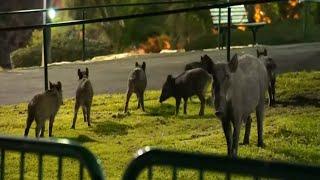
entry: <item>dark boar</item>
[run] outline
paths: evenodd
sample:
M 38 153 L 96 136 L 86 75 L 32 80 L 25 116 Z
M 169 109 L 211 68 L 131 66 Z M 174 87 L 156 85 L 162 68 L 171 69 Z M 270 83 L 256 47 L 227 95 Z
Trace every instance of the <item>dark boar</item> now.
M 206 54 L 203 56 L 201 56 L 201 58 L 200 62 L 192 62 L 186 65 L 185 67 L 185 71 L 197 68 L 201 68 L 205 70 L 210 74 L 212 74 L 212 70 L 213 62 L 211 58 L 207 55 Z
M 267 71 L 265 65 L 256 57 L 249 55 L 244 55 L 238 58 L 235 54 L 229 63 L 214 64 L 213 70 L 215 101 L 214 103 L 216 111 L 216 116 L 221 120 L 227 144 L 227 148 L 228 156 L 235 157 L 237 156 L 238 149 L 238 145 L 241 123 L 246 121 L 246 127 L 245 131 L 244 144 L 248 144 L 249 140 L 251 125 L 251 121 L 250 114 L 254 111 L 256 111 L 257 120 L 258 144 L 259 147 L 264 146 L 263 139 L 264 100 L 265 92 L 267 87 L 268 79 Z M 231 129 L 231 124 L 233 127 L 233 133 Z
M 271 56 L 268 56 L 267 49 L 266 51 L 265 47 L 263 51 L 259 51 L 257 48 L 257 57 L 261 60 L 262 60 L 266 67 L 268 75 L 269 80 L 268 83 L 268 88 L 269 102 L 269 106 L 271 106 L 275 105 L 276 101 L 275 96 L 276 90 L 275 92 L 276 76 L 275 71 L 277 66 L 275 62 Z
M 55 84 L 50 82 L 50 89 L 41 94 L 35 95 L 28 105 L 28 114 L 24 136 L 28 136 L 29 130 L 34 120 L 36 121 L 36 125 L 35 134 L 36 137 L 42 137 L 44 136 L 45 126 L 45 122 L 48 118 L 49 120 L 49 135 L 51 138 L 52 134 L 52 130 L 55 117 L 60 107 L 63 103 L 62 90 L 62 85 L 60 81 Z
M 91 126 L 91 122 L 90 115 L 92 102 L 93 96 L 93 89 L 90 80 L 88 79 L 89 75 L 89 71 L 87 67 L 85 71 L 81 71 L 79 68 L 78 71 L 79 83 L 76 92 L 76 97 L 74 111 L 74 116 L 72 126 L 73 127 L 70 128 L 75 129 L 75 126 L 77 118 L 77 114 L 80 107 L 81 105 L 83 113 L 84 121 L 88 123 L 88 126 Z
M 211 75 L 209 74 L 204 70 L 200 68 L 196 68 L 196 69 L 189 70 L 184 72 L 175 78 L 170 75 L 167 76 L 167 79 L 162 88 L 162 92 L 160 98 L 160 103 L 173 96 L 176 100 L 176 115 L 178 114 L 179 110 L 180 103 L 182 98 L 184 99 L 184 114 L 186 114 L 187 102 L 188 98 L 194 95 L 198 96 L 201 102 L 201 106 L 199 114 L 200 116 L 204 115 L 205 101 L 205 93 L 207 88 L 212 81 Z
M 128 80 L 128 85 L 126 101 L 125 106 L 125 110 L 123 111 L 127 112 L 128 110 L 128 104 L 132 93 L 135 93 L 137 95 L 138 103 L 138 109 L 139 109 L 141 105 L 143 111 L 145 111 L 144 104 L 144 92 L 146 88 L 147 84 L 147 80 L 145 71 L 146 69 L 146 64 L 144 61 L 140 66 L 137 61 L 134 69 L 130 74 Z

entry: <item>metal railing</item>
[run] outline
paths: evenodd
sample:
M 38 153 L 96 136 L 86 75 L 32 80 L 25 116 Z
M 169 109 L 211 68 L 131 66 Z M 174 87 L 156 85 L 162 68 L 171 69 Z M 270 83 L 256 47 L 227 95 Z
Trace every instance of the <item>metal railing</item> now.
M 227 179 L 229 179 L 231 174 L 244 176 L 246 177 L 250 176 L 256 178 L 291 179 L 320 179 L 320 167 L 302 165 L 292 164 L 281 162 L 272 162 L 239 158 L 235 159 L 223 156 L 190 153 L 153 149 L 148 147 L 138 151 L 137 156 L 128 166 L 123 176 L 123 180 L 136 180 L 143 170 L 147 170 L 147 178 L 152 179 L 154 175 L 153 170 L 153 166 L 163 166 L 172 168 L 172 179 L 177 179 L 179 169 L 192 169 L 198 171 L 198 177 L 200 180 L 204 179 L 206 171 L 226 174 Z
M 49 89 L 48 88 L 48 69 L 47 65 L 50 52 L 45 52 L 50 50 L 49 44 L 50 40 L 49 41 L 50 34 L 48 33 L 50 28 L 55 27 L 59 27 L 75 25 L 83 25 L 84 30 L 84 24 L 87 24 L 103 22 L 107 22 L 130 19 L 146 17 L 150 17 L 166 15 L 197 11 L 202 10 L 207 10 L 213 8 L 226 8 L 230 9 L 230 6 L 240 5 L 245 4 L 245 5 L 261 3 L 280 2 L 288 2 L 288 0 L 248 0 L 232 2 L 213 2 L 205 0 L 201 1 L 191 0 L 188 2 L 188 0 L 182 0 L 178 1 L 171 1 L 146 3 L 120 4 L 113 4 L 97 6 L 92 6 L 92 8 L 115 7 L 133 6 L 150 5 L 156 5 L 156 3 L 159 5 L 179 3 L 194 3 L 192 7 L 187 7 L 155 12 L 141 13 L 128 15 L 108 17 L 91 19 L 84 19 L 84 13 L 83 16 L 83 20 L 77 20 L 69 21 L 54 23 L 49 23 L 30 25 L 24 26 L 8 27 L 4 27 L 0 28 L 0 32 L 3 31 L 13 31 L 17 30 L 38 29 L 43 29 L 43 51 L 44 83 L 45 90 Z M 228 61 L 230 58 L 230 44 L 231 40 L 230 35 L 230 14 L 232 12 L 228 9 L 228 22 L 229 20 L 228 27 L 227 56 Z M 13 14 L 43 12 L 47 13 L 49 9 L 38 9 L 34 10 L 30 10 L 20 11 L 11 12 Z M 83 12 L 86 8 L 90 8 L 90 6 L 85 7 L 80 7 L 60 9 L 61 10 L 73 10 L 82 9 Z M 1 15 L 10 14 L 10 12 L 0 12 Z M 83 52 L 83 60 L 85 57 L 85 52 Z M 204 5 L 200 4 L 205 2 L 208 3 Z M 84 35 L 83 37 L 83 42 L 84 44 Z M 85 45 L 83 44 L 83 51 Z
M 7 137 L 0 136 L 0 154 L 1 152 L 0 161 L 0 179 L 3 180 L 5 179 L 6 169 L 6 152 L 16 152 L 20 153 L 19 174 L 20 179 L 24 179 L 25 164 L 25 160 L 26 154 L 36 154 L 38 157 L 38 178 L 39 180 L 43 179 L 43 157 L 48 155 L 58 158 L 58 168 L 57 179 L 62 179 L 63 175 L 63 158 L 70 158 L 78 160 L 80 164 L 79 169 L 79 179 L 84 179 L 84 168 L 87 168 L 90 178 L 96 180 L 101 180 L 105 179 L 101 163 L 90 151 L 83 147 L 69 140 L 65 139 L 51 139 L 47 140 L 41 139 L 21 138 Z

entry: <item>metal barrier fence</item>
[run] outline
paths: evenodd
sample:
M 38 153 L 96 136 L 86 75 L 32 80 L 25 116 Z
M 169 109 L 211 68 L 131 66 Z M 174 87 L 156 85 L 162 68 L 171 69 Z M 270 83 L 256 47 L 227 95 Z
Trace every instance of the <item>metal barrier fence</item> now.
M 6 137 L 0 137 L 0 154 L 1 152 L 0 161 L 0 178 L 1 180 L 5 179 L 6 169 L 6 152 L 11 151 L 20 153 L 19 174 L 19 179 L 22 180 L 24 179 L 25 164 L 25 160 L 26 154 L 36 154 L 38 157 L 38 178 L 39 180 L 43 179 L 43 157 L 48 155 L 58 158 L 58 165 L 57 179 L 61 180 L 63 176 L 63 158 L 70 158 L 78 160 L 80 164 L 79 169 L 79 179 L 84 179 L 84 169 L 86 168 L 88 172 L 91 179 L 98 180 L 105 180 L 100 160 L 97 159 L 90 151 L 83 147 L 66 139 L 52 139 L 48 140 L 40 139 L 20 138 Z
M 260 178 L 285 179 L 320 179 L 320 167 L 291 164 L 282 162 L 272 162 L 239 158 L 237 159 L 232 159 L 228 157 L 211 155 L 190 153 L 151 149 L 147 147 L 138 151 L 137 157 L 128 165 L 123 177 L 124 180 L 132 180 L 137 179 L 143 170 L 147 169 L 147 176 L 149 180 L 153 178 L 153 166 L 164 166 L 172 168 L 172 179 L 178 179 L 178 169 L 192 169 L 198 171 L 198 177 L 200 180 L 204 179 L 204 172 L 208 172 L 227 173 L 226 178 L 229 179 L 231 174 L 246 176 L 250 176 L 256 179 Z
M 3 31 L 13 31 L 17 30 L 38 29 L 43 29 L 43 47 L 44 77 L 44 85 L 46 91 L 48 88 L 48 60 L 50 52 L 49 41 L 50 43 L 50 28 L 55 27 L 59 27 L 75 25 L 83 25 L 84 30 L 84 24 L 87 24 L 103 22 L 107 22 L 146 17 L 150 17 L 166 15 L 197 11 L 202 10 L 206 10 L 214 8 L 224 8 L 228 7 L 228 24 L 227 55 L 227 59 L 230 60 L 230 44 L 231 40 L 230 35 L 231 13 L 230 6 L 240 5 L 244 4 L 245 5 L 261 3 L 280 2 L 287 2 L 290 0 L 248 0 L 232 2 L 228 1 L 229 2 L 208 2 L 207 0 L 201 1 L 190 0 L 190 2 L 183 0 L 178 1 L 169 1 L 153 3 L 114 4 L 108 5 L 96 6 L 92 6 L 92 8 L 118 7 L 131 6 L 154 5 L 161 5 L 179 3 L 179 4 L 186 3 L 193 4 L 192 7 L 179 8 L 175 9 L 156 12 L 141 13 L 128 15 L 108 17 L 102 18 L 89 19 L 85 19 L 85 14 L 84 10 L 90 8 L 90 6 L 86 7 L 80 7 L 60 9 L 55 10 L 77 10 L 81 9 L 83 12 L 83 20 L 76 20 L 63 22 L 53 23 L 48 23 L 31 25 L 12 27 L 4 27 L 0 28 L 0 32 Z M 31 13 L 40 12 L 46 12 L 46 16 L 47 16 L 49 9 L 38 9 L 34 10 L 30 10 L 9 12 L 1 12 L 0 15 L 13 14 Z M 85 57 L 84 48 L 84 44 L 83 46 L 83 58 Z M 204 2 L 207 2 L 207 4 L 203 5 Z

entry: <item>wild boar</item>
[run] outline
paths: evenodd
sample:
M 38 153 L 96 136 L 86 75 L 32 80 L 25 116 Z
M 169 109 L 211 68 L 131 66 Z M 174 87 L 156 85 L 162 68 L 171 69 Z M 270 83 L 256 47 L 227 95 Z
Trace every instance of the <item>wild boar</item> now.
M 200 116 L 204 115 L 205 101 L 205 93 L 208 86 L 209 86 L 212 81 L 211 75 L 201 68 L 197 68 L 189 70 L 186 71 L 174 78 L 172 75 L 168 75 L 166 81 L 163 86 L 160 98 L 160 103 L 171 97 L 174 97 L 176 101 L 176 115 L 178 115 L 180 103 L 182 98 L 184 99 L 184 114 L 186 114 L 187 104 L 187 102 L 188 98 L 194 95 L 197 95 L 200 100 L 201 104 L 201 106 L 199 114 Z
M 138 109 L 139 109 L 141 105 L 143 111 L 145 111 L 144 104 L 144 92 L 146 88 L 147 84 L 147 79 L 145 71 L 146 69 L 146 64 L 144 61 L 141 66 L 136 61 L 134 70 L 130 73 L 128 80 L 128 86 L 126 100 L 124 112 L 126 113 L 128 110 L 128 106 L 131 95 L 134 93 L 137 95 L 138 103 Z
M 72 126 L 73 127 L 70 128 L 75 129 L 75 127 L 77 116 L 78 111 L 81 105 L 82 108 L 84 120 L 84 122 L 87 122 L 88 126 L 91 126 L 91 122 L 90 115 L 92 102 L 93 96 L 93 89 L 90 80 L 88 79 L 89 77 L 89 71 L 87 67 L 85 71 L 81 71 L 79 68 L 78 71 L 79 83 L 76 91 L 76 95 L 74 111 L 74 116 Z
M 228 63 L 213 64 L 213 70 L 214 88 L 215 99 L 214 103 L 216 111 L 216 116 L 221 120 L 227 144 L 227 148 L 228 156 L 233 157 L 237 157 L 239 136 L 242 121 L 246 123 L 245 135 L 244 140 L 244 144 L 248 144 L 249 140 L 251 125 L 251 121 L 250 114 L 256 110 L 258 135 L 258 147 L 264 147 L 263 138 L 263 130 L 264 108 L 264 99 L 268 81 L 267 71 L 265 65 L 256 57 L 249 55 L 244 55 L 239 57 L 236 53 Z M 233 133 L 231 129 L 231 123 L 233 127 Z
M 212 74 L 212 68 L 213 62 L 211 58 L 207 55 L 206 54 L 203 56 L 201 56 L 201 58 L 200 62 L 194 62 L 188 63 L 185 67 L 185 71 L 197 68 L 201 68 L 205 70 L 210 74 Z
M 50 85 L 49 90 L 45 91 L 44 93 L 35 95 L 29 103 L 28 106 L 28 114 L 24 136 L 28 136 L 29 130 L 34 120 L 36 121 L 36 125 L 35 134 L 36 137 L 44 137 L 45 126 L 45 122 L 48 118 L 49 120 L 49 135 L 51 138 L 52 134 L 52 130 L 55 117 L 60 107 L 63 103 L 62 90 L 62 85 L 60 81 L 59 80 L 56 84 L 49 82 Z
M 262 60 L 266 67 L 268 75 L 269 80 L 268 83 L 268 88 L 269 102 L 269 106 L 271 106 L 275 105 L 276 101 L 275 96 L 276 91 L 275 90 L 276 79 L 276 75 L 275 71 L 277 67 L 276 63 L 275 62 L 271 56 L 268 56 L 267 49 L 266 51 L 265 47 L 263 51 L 259 51 L 259 49 L 257 49 L 257 57 L 261 60 Z

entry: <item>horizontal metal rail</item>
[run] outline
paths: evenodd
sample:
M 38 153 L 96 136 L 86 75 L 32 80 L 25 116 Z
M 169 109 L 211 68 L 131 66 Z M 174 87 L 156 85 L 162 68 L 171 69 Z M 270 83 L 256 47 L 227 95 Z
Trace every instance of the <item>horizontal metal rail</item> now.
M 212 0 L 201 0 L 203 1 L 195 0 L 181 0 L 177 1 L 167 1 L 153 2 L 133 3 L 128 3 L 108 4 L 104 5 L 86 6 L 73 7 L 63 8 L 50 8 L 56 11 L 66 11 L 75 10 L 92 9 L 101 8 L 120 7 L 126 7 L 145 6 L 163 5 L 182 4 L 196 4 L 212 2 Z M 47 9 L 33 9 L 29 10 L 24 10 L 8 11 L 0 12 L 0 16 L 3 15 L 21 14 L 30 13 L 36 13 L 45 12 L 49 10 Z
M 104 18 L 100 18 L 84 20 L 78 20 L 68 21 L 56 23 L 41 24 L 24 26 L 0 28 L 0 31 L 8 31 L 19 30 L 36 29 L 43 28 L 47 26 L 50 27 L 57 27 L 75 25 L 86 24 L 102 22 L 106 22 L 122 20 L 129 19 L 157 16 L 175 14 L 194 11 L 205 10 L 213 8 L 225 8 L 225 7 L 238 5 L 245 4 L 268 3 L 273 2 L 288 2 L 288 0 L 253 0 L 251 1 L 240 1 L 228 3 L 210 4 L 202 6 L 198 6 L 187 8 L 176 9 L 163 11 L 146 13 L 135 14 L 131 15 L 117 16 Z
M 48 155 L 55 156 L 59 158 L 58 169 L 58 176 L 61 180 L 62 172 L 62 158 L 67 157 L 73 158 L 79 160 L 81 167 L 87 167 L 89 174 L 92 179 L 102 180 L 105 179 L 101 163 L 89 150 L 69 140 L 65 139 L 52 139 L 46 140 L 42 139 L 22 138 L 6 137 L 0 136 L 1 162 L 1 178 L 2 180 L 5 174 L 5 169 L 4 160 L 6 151 L 16 151 L 21 153 L 20 164 L 20 173 L 24 172 L 24 158 L 26 153 L 31 153 L 38 154 L 38 178 L 42 180 L 43 162 L 43 156 Z M 24 177 L 22 173 L 20 176 Z
M 199 179 L 203 178 L 203 171 L 220 172 L 247 176 L 272 178 L 289 179 L 320 179 L 320 167 L 291 164 L 283 162 L 271 162 L 258 160 L 244 159 L 240 158 L 234 159 L 228 157 L 204 154 L 197 154 L 193 153 L 179 152 L 155 149 L 150 150 L 148 147 L 138 151 L 137 156 L 128 166 L 123 176 L 123 180 L 128 180 L 137 179 L 137 178 L 143 170 L 148 169 L 153 166 L 164 166 L 173 167 L 173 177 L 176 176 L 177 168 L 181 168 L 197 170 L 199 171 Z M 152 173 L 148 172 L 150 178 L 152 177 Z

